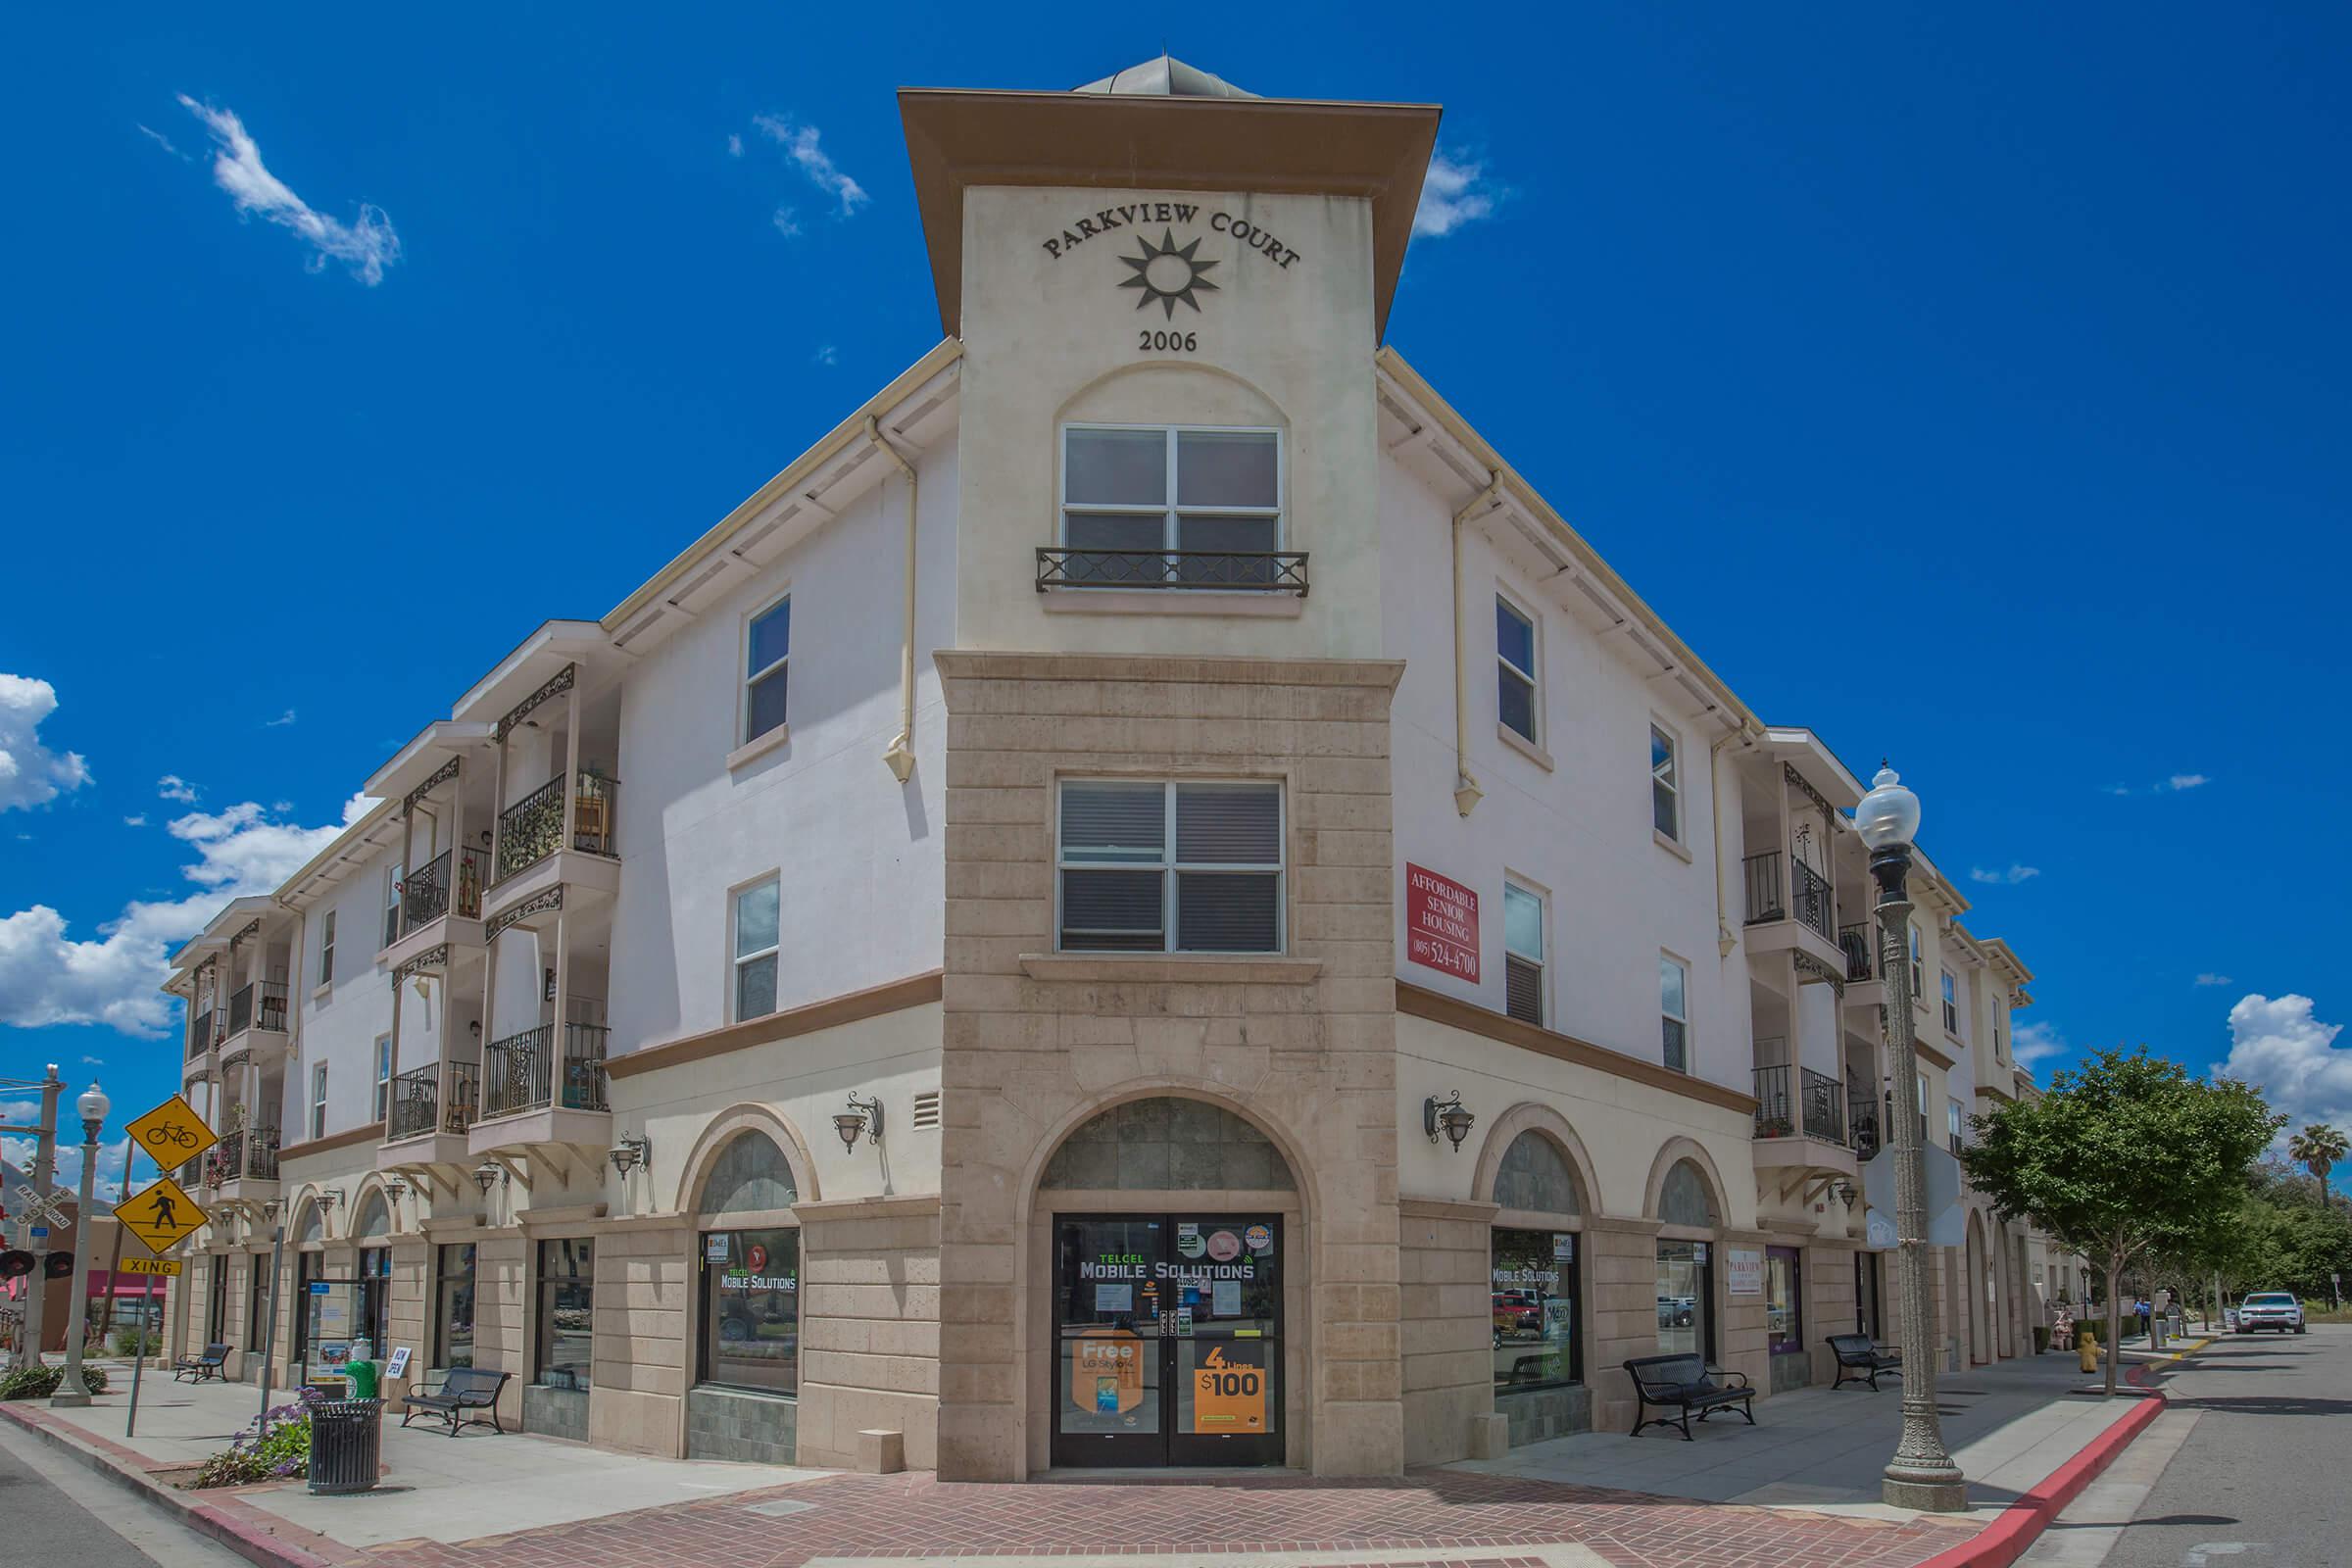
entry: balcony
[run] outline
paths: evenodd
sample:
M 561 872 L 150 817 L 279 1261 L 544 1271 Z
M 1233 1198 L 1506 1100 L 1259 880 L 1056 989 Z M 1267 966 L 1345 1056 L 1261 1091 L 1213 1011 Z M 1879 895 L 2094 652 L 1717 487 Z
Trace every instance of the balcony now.
M 553 1025 L 543 1025 L 491 1043 L 484 1052 L 480 1117 L 471 1128 L 470 1147 L 474 1154 L 557 1143 L 601 1149 L 609 1142 L 610 1116 L 605 1067 L 609 1030 L 599 1025 L 565 1023 L 560 1054 L 555 1048 Z
M 1784 1199 L 1805 1190 L 1808 1200 L 1837 1180 L 1855 1176 L 1859 1169 L 1855 1148 L 1849 1140 L 1846 1086 L 1826 1074 L 1786 1064 L 1754 1068 L 1756 1165 L 1759 1178 L 1777 1180 Z M 1785 1050 L 1784 1041 L 1758 1041 L 1759 1051 Z
M 1874 947 L 1878 934 L 1874 920 L 1846 924 L 1839 927 L 1837 941 L 1845 956 L 1845 972 L 1849 983 L 1867 982 L 1875 978 Z
M 279 1177 L 278 1135 L 272 1130 L 245 1128 L 227 1134 L 204 1156 L 205 1181 L 216 1189 L 221 1202 L 262 1200 L 275 1196 Z
M 1308 591 L 1305 552 L 1134 551 L 1038 547 L 1036 588 L 1041 594 L 1051 590 L 1197 590 L 1268 593 L 1304 599 Z
M 288 987 L 285 982 L 267 981 L 246 984 L 229 998 L 223 1046 L 240 1052 L 254 1044 L 247 1036 L 255 1032 L 282 1036 L 287 1032 L 288 1010 Z
M 1839 941 L 1831 885 L 1823 875 L 1801 859 L 1777 850 L 1742 858 L 1746 927 L 1755 928 L 1749 939 L 1750 953 L 1759 955 L 1794 947 L 1837 975 L 1846 973 L 1850 956 Z
M 431 1062 L 397 1075 L 391 1080 L 385 1141 L 378 1151 L 378 1166 L 383 1169 L 421 1164 L 462 1164 L 469 1160 L 468 1133 L 478 1114 L 480 1075 L 478 1064 L 466 1061 Z
M 565 774 L 561 773 L 499 814 L 490 886 L 480 905 L 487 924 L 502 929 L 518 906 L 537 906 L 540 897 L 561 886 L 568 903 L 575 894 L 607 897 L 617 890 L 618 863 L 615 832 L 618 781 L 603 774 L 584 770 L 572 776 L 568 797 Z M 570 828 L 566 836 L 566 806 L 570 808 Z
M 211 1007 L 193 1016 L 188 1031 L 183 1067 L 183 1084 L 211 1076 L 216 1065 L 215 1050 L 219 1042 L 225 1016 Z
M 428 864 L 409 873 L 401 883 L 402 936 L 414 935 L 455 911 L 461 918 L 479 920 L 486 854 L 469 848 L 462 852 L 445 851 Z

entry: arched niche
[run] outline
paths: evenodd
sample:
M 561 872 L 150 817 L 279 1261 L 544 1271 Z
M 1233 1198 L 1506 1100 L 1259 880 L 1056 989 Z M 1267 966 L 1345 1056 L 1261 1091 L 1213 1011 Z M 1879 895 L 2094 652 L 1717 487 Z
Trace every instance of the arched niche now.
M 1291 1166 L 1269 1137 L 1233 1111 L 1205 1101 L 1164 1096 L 1128 1101 L 1103 1110 L 1071 1131 L 1049 1159 L 1039 1185 L 1047 1189 L 1080 1191 L 1297 1191 Z

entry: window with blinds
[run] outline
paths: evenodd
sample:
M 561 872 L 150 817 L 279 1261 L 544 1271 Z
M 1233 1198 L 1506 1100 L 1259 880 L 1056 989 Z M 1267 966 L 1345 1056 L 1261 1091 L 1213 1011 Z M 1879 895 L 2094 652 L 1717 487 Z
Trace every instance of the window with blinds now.
M 1507 1016 L 1541 1027 L 1544 1023 L 1544 903 L 1540 895 L 1507 881 L 1504 892 L 1505 984 Z
M 1059 949 L 1071 952 L 1277 953 L 1283 951 L 1283 823 L 1280 785 L 1268 783 L 1069 780 L 1060 785 L 1057 861 Z

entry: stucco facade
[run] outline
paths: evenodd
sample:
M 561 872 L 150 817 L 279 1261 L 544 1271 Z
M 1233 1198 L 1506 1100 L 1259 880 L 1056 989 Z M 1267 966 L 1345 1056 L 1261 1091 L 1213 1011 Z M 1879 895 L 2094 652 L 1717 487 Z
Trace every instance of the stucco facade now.
M 190 1173 L 216 1217 L 172 1306 L 178 1342 L 230 1344 L 230 1375 L 297 1380 L 350 1350 L 409 1351 L 395 1394 L 458 1363 L 509 1372 L 502 1418 L 629 1452 L 915 1468 L 1002 1482 L 1085 1463 L 1260 1463 L 1370 1476 L 1634 1420 L 1626 1358 L 1688 1349 L 1776 1392 L 1830 1376 L 1825 1334 L 1892 1331 L 1864 1174 L 1892 1107 L 1852 776 L 1807 730 L 1768 727 L 1382 338 L 1437 111 L 1195 94 L 1185 70 L 1072 95 L 908 92 L 902 101 L 948 337 L 599 620 L 545 622 L 365 781 L 376 805 L 271 897 L 242 900 L 175 958 L 190 1091 L 237 1148 Z M 1967 903 L 1924 858 L 1914 880 L 1929 1138 L 2032 1086 L 2006 1048 L 2030 973 L 1960 923 Z M 1969 1198 L 1935 1270 L 1946 1353 L 1963 1362 L 2024 1352 L 2065 1261 Z

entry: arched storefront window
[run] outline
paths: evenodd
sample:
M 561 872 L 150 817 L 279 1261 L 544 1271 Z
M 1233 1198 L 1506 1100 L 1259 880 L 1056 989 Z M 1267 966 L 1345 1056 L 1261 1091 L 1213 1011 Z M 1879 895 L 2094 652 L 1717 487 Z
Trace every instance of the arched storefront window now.
M 1527 1130 L 1507 1147 L 1496 1174 L 1493 1197 L 1503 1216 L 1492 1230 L 1491 1253 L 1494 1387 L 1498 1396 L 1577 1384 L 1583 1380 L 1583 1348 L 1578 1330 L 1580 1298 L 1578 1237 L 1569 1226 L 1582 1211 L 1574 1174 L 1556 1144 L 1543 1134 Z
M 358 1332 L 377 1356 L 388 1354 L 388 1303 L 391 1255 L 389 1246 L 390 1217 L 387 1204 L 380 1192 L 370 1192 L 361 1204 L 352 1231 L 360 1244 L 358 1255 Z
M 1717 1351 L 1713 1309 L 1713 1248 L 1707 1239 L 1660 1239 L 1657 1244 L 1656 1301 L 1659 1350 L 1664 1353 L 1697 1353 L 1712 1359 Z M 1712 1230 L 1720 1221 L 1706 1179 L 1694 1162 L 1684 1158 L 1670 1168 L 1661 1184 L 1657 1217 L 1666 1225 Z
M 737 1134 L 713 1160 L 696 1208 L 711 1225 L 699 1233 L 702 1327 L 698 1382 L 783 1395 L 798 1394 L 800 1238 L 797 1227 L 767 1219 L 798 1202 L 797 1185 L 782 1148 L 764 1132 L 749 1130 Z M 728 1215 L 763 1216 L 763 1222 L 744 1227 L 723 1223 Z

